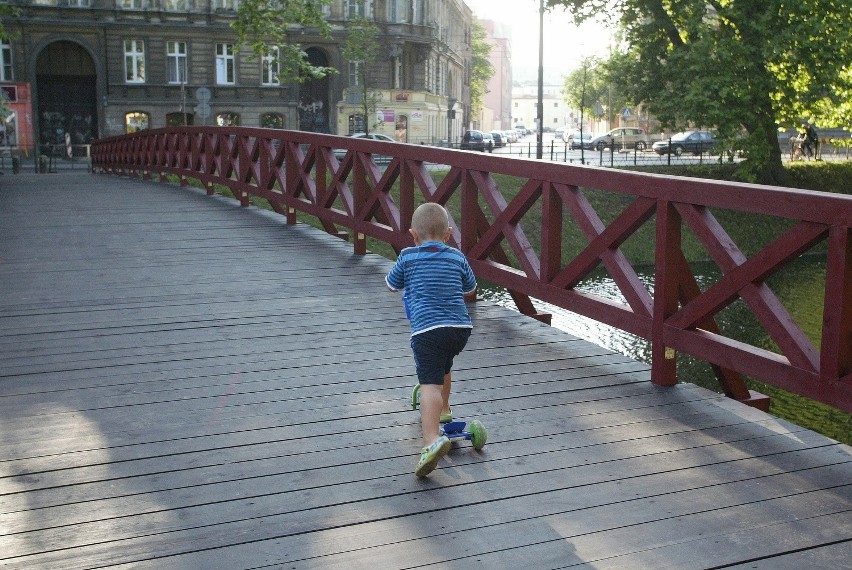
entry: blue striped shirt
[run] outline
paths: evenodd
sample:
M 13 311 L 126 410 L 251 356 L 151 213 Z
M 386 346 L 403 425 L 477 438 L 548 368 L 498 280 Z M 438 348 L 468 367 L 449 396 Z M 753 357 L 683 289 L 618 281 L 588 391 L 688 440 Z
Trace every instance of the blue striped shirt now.
M 473 328 L 464 300 L 464 295 L 475 290 L 477 286 L 473 272 L 463 254 L 458 250 L 437 241 L 430 241 L 417 246 L 403 249 L 394 266 L 386 278 L 386 285 L 393 290 L 404 290 L 403 297 L 407 315 L 411 323 L 412 336 L 439 327 Z

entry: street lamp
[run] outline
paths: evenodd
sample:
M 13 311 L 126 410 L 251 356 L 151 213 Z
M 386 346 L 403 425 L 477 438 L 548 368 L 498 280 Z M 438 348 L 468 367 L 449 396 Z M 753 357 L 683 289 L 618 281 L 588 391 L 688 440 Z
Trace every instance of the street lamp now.
M 537 159 L 542 159 L 543 155 L 543 62 L 543 37 L 544 15 L 544 0 L 540 0 L 539 42 L 539 55 L 538 78 L 537 122 L 537 140 L 536 155 Z
M 448 97 L 447 124 L 447 147 L 450 148 L 452 147 L 452 122 L 455 117 L 454 107 L 457 103 L 457 99 L 453 97 Z

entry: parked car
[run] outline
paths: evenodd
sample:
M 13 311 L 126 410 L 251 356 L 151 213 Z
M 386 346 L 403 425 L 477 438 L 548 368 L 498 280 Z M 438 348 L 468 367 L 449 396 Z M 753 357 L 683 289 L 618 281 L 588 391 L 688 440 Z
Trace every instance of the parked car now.
M 500 131 L 491 131 L 491 135 L 493 139 L 494 146 L 495 148 L 504 147 L 507 141 L 506 140 L 503 133 Z
M 496 145 L 492 134 L 487 131 L 482 132 L 485 145 L 487 152 L 491 152 Z
M 370 134 L 359 132 L 347 136 L 351 138 L 366 139 L 387 142 L 397 142 L 391 137 L 387 135 L 379 133 L 370 133 Z M 343 159 L 347 151 L 344 149 L 335 149 L 334 152 L 335 156 L 339 159 Z M 386 156 L 375 155 L 374 158 L 377 162 L 384 161 L 386 162 L 390 160 L 390 157 Z
M 506 130 L 502 131 L 504 135 L 504 138 L 507 143 L 513 143 L 517 142 L 518 138 L 517 133 L 514 129 L 509 129 L 511 130 Z
M 564 140 L 564 137 L 565 133 L 569 130 L 565 127 L 557 127 L 554 132 L 554 139 L 557 140 Z
M 580 148 L 591 150 L 593 149 L 592 140 L 597 136 L 592 133 L 583 132 L 581 140 L 581 135 L 579 130 L 569 133 L 567 141 L 569 150 L 582 149 Z
M 460 146 L 461 150 L 468 150 L 485 151 L 492 152 L 494 142 L 490 133 L 484 133 L 478 130 L 469 130 L 464 133 Z
M 668 140 L 662 140 L 654 143 L 652 148 L 657 154 L 662 155 L 670 153 L 680 156 L 685 152 L 689 152 L 698 155 L 712 150 L 715 144 L 715 141 L 710 131 L 703 131 L 693 130 L 676 133 Z
M 648 138 L 644 129 L 636 127 L 619 127 L 612 130 L 605 134 L 592 138 L 592 148 L 599 151 L 605 148 L 634 148 L 640 151 L 645 150 L 648 146 Z

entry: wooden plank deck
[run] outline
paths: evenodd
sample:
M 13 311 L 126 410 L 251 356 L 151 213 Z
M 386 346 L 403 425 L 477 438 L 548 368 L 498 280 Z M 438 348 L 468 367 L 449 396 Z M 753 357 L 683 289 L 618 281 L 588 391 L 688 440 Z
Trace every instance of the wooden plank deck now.
M 663 389 L 650 385 L 648 367 L 484 301 L 471 308 L 476 327 L 467 350 L 456 361 L 453 408 L 459 418 L 480 418 L 489 428 L 489 441 L 481 453 L 461 444 L 428 480 L 417 480 L 412 473 L 419 449 L 418 415 L 407 401 L 415 380 L 404 314 L 398 296 L 385 290 L 383 278 L 391 263 L 377 256 L 353 257 L 350 245 L 305 226 L 287 226 L 275 215 L 175 186 L 84 174 L 3 176 L 0 187 L 0 567 L 33 569 L 90 568 L 451 568 L 841 568 L 852 557 L 852 448 L 688 384 Z

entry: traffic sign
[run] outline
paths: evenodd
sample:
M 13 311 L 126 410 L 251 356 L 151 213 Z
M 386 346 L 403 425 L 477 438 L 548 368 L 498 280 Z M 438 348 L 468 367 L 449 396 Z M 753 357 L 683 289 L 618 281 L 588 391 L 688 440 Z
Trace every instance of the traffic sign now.
M 202 119 L 207 118 L 211 113 L 211 107 L 205 102 L 203 102 L 198 104 L 198 105 L 194 107 L 194 112 L 199 115 Z
M 210 89 L 206 87 L 199 87 L 195 93 L 196 99 L 202 103 L 202 104 L 206 103 L 210 101 L 212 95 Z

